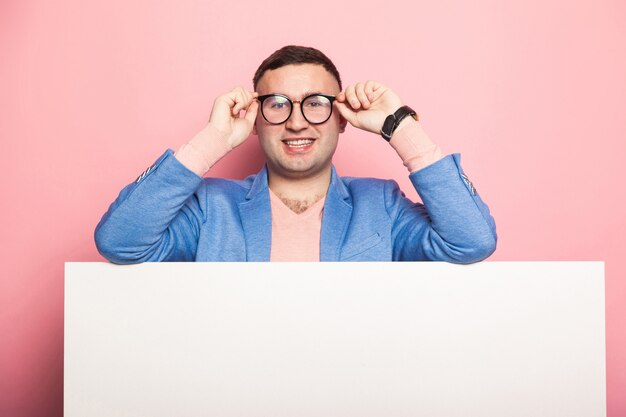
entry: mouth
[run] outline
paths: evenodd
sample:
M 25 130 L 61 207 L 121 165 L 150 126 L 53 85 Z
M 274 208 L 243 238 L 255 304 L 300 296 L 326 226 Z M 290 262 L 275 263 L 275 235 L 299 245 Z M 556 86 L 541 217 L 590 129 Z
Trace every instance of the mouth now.
M 316 139 L 308 138 L 290 138 L 282 140 L 284 149 L 286 153 L 293 154 L 302 154 L 308 152 L 312 147 Z
M 286 139 L 281 141 L 290 148 L 304 148 L 310 146 L 315 141 L 314 139 L 306 138 L 298 138 L 294 139 Z

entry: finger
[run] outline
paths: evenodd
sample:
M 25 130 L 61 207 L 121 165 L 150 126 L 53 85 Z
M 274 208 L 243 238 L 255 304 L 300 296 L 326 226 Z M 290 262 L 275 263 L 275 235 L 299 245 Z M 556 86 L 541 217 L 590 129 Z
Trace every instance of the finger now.
M 256 97 L 258 97 L 258 93 L 252 91 L 244 90 L 243 90 L 245 98 L 245 104 L 243 107 L 247 109 L 254 100 L 255 102 Z
M 345 94 L 346 93 L 342 91 L 336 95 L 336 100 L 340 102 L 344 102 L 346 98 Z
M 362 83 L 357 83 L 355 87 L 355 91 L 356 95 L 360 102 L 361 106 L 365 109 L 369 108 L 370 104 L 370 102 L 364 90 L 364 84 Z
M 235 88 L 223 96 L 226 101 L 227 101 L 231 115 L 235 114 L 234 113 L 234 109 L 238 102 L 237 91 L 237 89 Z
M 246 103 L 245 107 L 248 107 L 251 102 L 255 96 L 253 95 L 255 94 L 254 92 L 243 89 L 242 88 L 242 92 L 244 96 Z
M 356 96 L 355 87 L 354 85 L 350 85 L 346 90 L 345 95 L 346 93 L 346 99 L 352 108 L 356 110 L 360 108 L 360 102 Z
M 233 99 L 234 103 L 233 107 L 231 108 L 231 112 L 232 116 L 237 117 L 240 111 L 243 107 L 242 106 L 242 99 L 238 92 Z
M 384 93 L 387 89 L 386 87 L 381 84 L 377 82 L 373 82 L 372 99 L 373 97 L 372 101 L 374 101 L 380 98 Z
M 252 101 L 252 97 L 251 93 L 246 90 L 242 88 L 240 92 L 241 102 L 240 104 L 240 108 L 238 113 L 241 113 L 241 110 L 247 109 L 250 105 Z
M 248 105 L 248 101 L 246 98 L 245 91 L 242 89 L 238 89 L 238 90 L 235 95 L 235 104 L 233 107 L 232 112 L 233 116 L 238 116 L 240 111 L 247 107 Z
M 247 108 L 246 111 L 244 118 L 249 122 L 253 124 L 255 121 L 257 114 L 259 106 L 259 105 L 258 101 L 253 100 Z
M 365 84 L 365 88 L 364 89 L 367 96 L 371 103 L 373 101 L 374 93 L 374 88 L 377 83 L 376 82 L 372 80 L 368 80 Z
M 334 105 L 342 116 L 352 125 L 354 126 L 357 120 L 357 116 L 355 112 L 351 109 L 348 106 L 348 104 L 340 102 L 335 101 Z

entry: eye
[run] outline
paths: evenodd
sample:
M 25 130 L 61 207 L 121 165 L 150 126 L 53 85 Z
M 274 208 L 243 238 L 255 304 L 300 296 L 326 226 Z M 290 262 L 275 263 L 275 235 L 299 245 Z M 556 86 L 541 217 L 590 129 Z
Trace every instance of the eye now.
M 288 109 L 290 108 L 291 104 L 287 98 L 281 96 L 275 95 L 277 96 L 272 96 L 267 99 L 264 103 L 264 108 L 269 110 L 276 111 Z
M 331 103 L 330 102 L 326 97 L 322 96 L 315 96 L 310 98 L 305 102 L 306 107 L 313 108 L 325 107 L 329 105 Z

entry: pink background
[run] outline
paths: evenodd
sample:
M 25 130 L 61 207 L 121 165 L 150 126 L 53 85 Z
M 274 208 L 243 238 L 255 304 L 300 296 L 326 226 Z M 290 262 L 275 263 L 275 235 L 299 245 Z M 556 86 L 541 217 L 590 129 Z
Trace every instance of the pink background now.
M 499 247 L 490 260 L 604 260 L 606 264 L 607 378 L 608 416 L 626 416 L 626 283 L 624 193 L 626 134 L 626 4 L 622 0 L 520 1 L 508 5 L 495 0 L 423 2 L 338 1 L 296 2 L 252 2 L 113 0 L 107 2 L 4 0 L 0 3 L 0 164 L 6 173 L 0 178 L 0 228 L 2 235 L 0 284 L 0 416 L 62 416 L 63 294 L 63 262 L 68 261 L 101 261 L 91 238 L 95 224 L 123 186 L 134 179 L 168 147 L 176 149 L 205 124 L 215 96 L 237 85 L 251 86 L 251 76 L 262 59 L 284 44 L 304 44 L 321 48 L 335 61 L 346 84 L 373 78 L 392 87 L 419 112 L 426 130 L 445 152 L 461 152 L 464 168 L 492 210 L 498 225 Z M 410 197 L 416 198 L 397 155 L 378 137 L 349 128 L 341 139 L 335 162 L 340 174 L 396 178 Z M 262 160 L 255 138 L 219 162 L 212 175 L 240 178 L 260 167 Z

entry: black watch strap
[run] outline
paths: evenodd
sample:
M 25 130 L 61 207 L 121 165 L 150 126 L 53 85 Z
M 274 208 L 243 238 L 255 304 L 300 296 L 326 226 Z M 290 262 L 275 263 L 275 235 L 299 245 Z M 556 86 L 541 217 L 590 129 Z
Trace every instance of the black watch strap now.
M 407 105 L 401 107 L 395 112 L 386 118 L 380 132 L 382 136 L 386 141 L 390 141 L 393 134 L 396 129 L 400 123 L 405 117 L 410 116 L 414 118 L 417 122 L 418 118 L 416 112 Z

